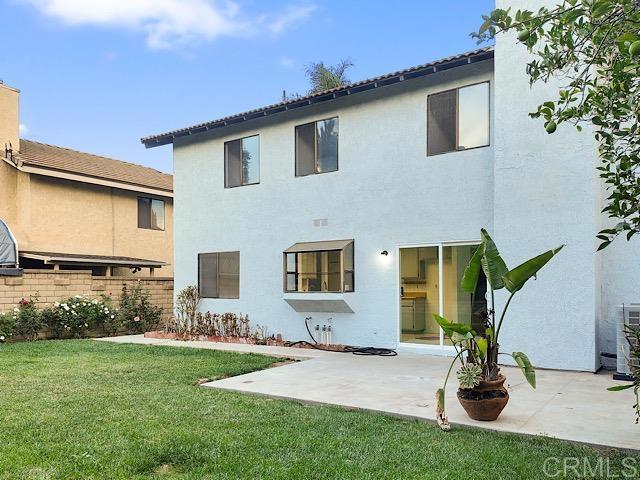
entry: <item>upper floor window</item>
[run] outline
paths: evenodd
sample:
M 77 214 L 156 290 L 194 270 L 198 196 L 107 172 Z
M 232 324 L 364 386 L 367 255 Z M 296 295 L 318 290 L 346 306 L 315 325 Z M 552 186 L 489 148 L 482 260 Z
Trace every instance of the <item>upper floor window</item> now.
M 228 252 L 202 253 L 198 255 L 198 284 L 201 298 L 218 298 L 235 299 L 239 298 L 240 253 L 237 251 Z
M 489 112 L 489 82 L 481 83 L 443 92 L 428 96 L 427 135 L 427 155 L 434 155 L 448 152 L 485 146 L 489 146 L 489 125 L 490 121 Z
M 311 122 L 306 124 L 295 127 L 295 176 L 301 176 L 336 171 L 338 170 L 338 117 Z
M 225 188 L 235 187 L 244 185 L 257 184 L 260 182 L 260 144 L 258 134 L 240 139 L 227 142 L 224 144 L 225 160 Z
M 354 292 L 354 240 L 339 240 L 337 241 L 327 241 L 298 243 L 293 245 L 284 252 L 284 288 L 286 292 Z
M 165 230 L 165 202 L 161 200 L 144 197 L 137 197 L 138 207 L 138 228 L 158 230 Z

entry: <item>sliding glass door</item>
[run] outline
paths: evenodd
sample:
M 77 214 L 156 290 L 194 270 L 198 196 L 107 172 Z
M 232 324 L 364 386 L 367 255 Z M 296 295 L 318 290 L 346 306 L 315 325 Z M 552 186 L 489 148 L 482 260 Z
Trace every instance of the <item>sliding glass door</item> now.
M 449 320 L 471 326 L 477 331 L 481 332 L 487 307 L 486 298 L 486 280 L 482 274 L 476 291 L 472 294 L 466 292 L 459 286 L 465 268 L 476 249 L 477 244 L 440 244 L 435 245 L 400 248 L 400 293 L 399 297 L 400 325 L 400 342 L 441 346 L 450 344 L 434 319 L 433 314 L 440 314 Z

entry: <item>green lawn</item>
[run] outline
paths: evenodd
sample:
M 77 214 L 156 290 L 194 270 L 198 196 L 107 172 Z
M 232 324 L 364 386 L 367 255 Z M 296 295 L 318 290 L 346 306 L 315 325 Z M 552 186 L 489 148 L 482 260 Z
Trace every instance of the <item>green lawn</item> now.
M 343 479 L 348 478 L 395 479 L 533 479 L 544 478 L 541 465 L 546 457 L 590 457 L 605 456 L 611 463 L 611 472 L 615 474 L 623 457 L 615 451 L 599 451 L 547 438 L 534 438 L 459 427 L 447 435 L 430 423 L 395 418 L 377 414 L 301 404 L 213 390 L 194 386 L 198 379 L 240 374 L 269 366 L 275 359 L 259 356 L 180 348 L 109 344 L 88 340 L 10 344 L 0 346 L 0 478 L 84 479 L 91 478 L 269 479 Z

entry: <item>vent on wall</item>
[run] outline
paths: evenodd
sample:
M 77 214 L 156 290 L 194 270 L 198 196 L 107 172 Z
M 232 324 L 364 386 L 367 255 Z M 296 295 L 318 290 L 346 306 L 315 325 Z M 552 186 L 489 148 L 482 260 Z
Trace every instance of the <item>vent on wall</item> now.
M 640 304 L 635 303 L 621 306 L 621 314 L 617 323 L 617 372 L 614 376 L 615 379 L 627 380 L 631 380 L 629 364 L 630 360 L 630 347 L 625 330 L 626 326 L 640 327 Z M 635 358 L 634 363 L 639 361 Z
M 313 222 L 313 226 L 316 227 L 320 227 L 327 226 L 328 224 L 328 220 L 327 218 L 324 218 L 320 219 L 314 219 Z

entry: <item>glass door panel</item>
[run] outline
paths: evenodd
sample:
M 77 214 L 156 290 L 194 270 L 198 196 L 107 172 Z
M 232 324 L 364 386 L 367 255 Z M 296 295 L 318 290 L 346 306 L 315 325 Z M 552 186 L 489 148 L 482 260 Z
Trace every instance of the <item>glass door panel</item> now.
M 486 294 L 486 280 L 481 271 L 477 288 L 473 295 L 466 292 L 459 286 L 465 269 L 478 245 L 440 245 L 436 246 L 400 248 L 400 342 L 434 345 L 451 345 L 449 339 L 445 337 L 432 314 L 441 314 L 450 321 L 470 325 L 478 334 L 484 330 L 484 317 L 487 309 Z
M 469 326 L 479 333 L 483 331 L 483 313 L 486 309 L 486 281 L 482 273 L 475 293 L 471 294 L 463 290 L 460 285 L 464 271 L 476 249 L 477 245 L 454 245 L 452 246 L 443 246 L 442 262 L 443 280 L 443 316 L 450 321 L 463 324 Z M 445 345 L 451 345 L 450 340 L 445 336 Z
M 437 246 L 427 247 L 404 248 L 400 250 L 400 331 L 401 342 L 440 345 L 440 331 L 439 327 L 433 318 L 433 314 L 439 312 L 439 250 Z

